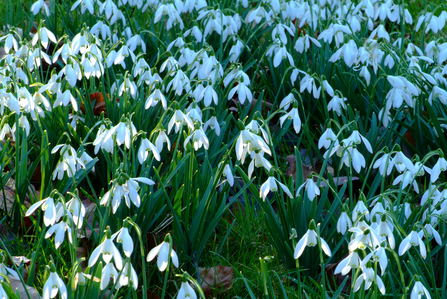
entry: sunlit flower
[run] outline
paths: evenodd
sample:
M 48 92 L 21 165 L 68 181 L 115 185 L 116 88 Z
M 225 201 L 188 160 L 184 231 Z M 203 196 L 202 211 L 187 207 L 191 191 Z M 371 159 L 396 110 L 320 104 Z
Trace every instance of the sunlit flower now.
M 170 255 L 171 257 L 172 263 L 173 263 L 175 267 L 179 268 L 179 263 L 177 254 L 176 253 L 172 248 L 170 252 L 170 245 L 168 241 L 166 241 L 166 239 L 171 238 L 167 236 L 163 242 L 157 246 L 152 249 L 149 253 L 147 257 L 148 262 L 152 261 L 158 254 L 157 264 L 158 268 L 162 272 L 167 268 L 168 264 L 168 259 Z
M 418 234 L 416 230 L 416 227 L 414 227 L 410 234 L 405 238 L 402 241 L 399 247 L 399 256 L 402 256 L 410 247 L 415 246 L 419 246 L 421 256 L 425 259 L 427 254 L 426 248 L 424 243 Z
M 295 248 L 294 255 L 295 259 L 299 258 L 302 254 L 306 246 L 313 247 L 314 247 L 318 244 L 317 240 L 318 236 L 315 230 L 315 224 L 313 220 L 310 223 L 309 228 L 305 235 L 300 239 Z M 321 247 L 323 251 L 327 256 L 331 257 L 331 251 L 328 245 L 324 239 L 320 237 Z
M 51 269 L 50 274 L 43 288 L 43 298 L 46 299 L 53 298 L 57 296 L 58 292 L 59 292 L 62 299 L 67 299 L 68 296 L 66 287 L 63 281 L 58 275 L 56 272 L 55 266 L 51 263 Z
M 373 282 L 376 282 L 379 290 L 384 296 L 385 294 L 385 286 L 382 280 L 374 271 L 371 267 L 366 266 L 366 267 L 361 268 L 363 273 L 359 276 L 355 282 L 354 287 L 354 292 L 357 292 L 360 288 L 362 286 L 363 282 L 365 283 L 364 288 L 364 290 L 368 290 L 371 286 Z

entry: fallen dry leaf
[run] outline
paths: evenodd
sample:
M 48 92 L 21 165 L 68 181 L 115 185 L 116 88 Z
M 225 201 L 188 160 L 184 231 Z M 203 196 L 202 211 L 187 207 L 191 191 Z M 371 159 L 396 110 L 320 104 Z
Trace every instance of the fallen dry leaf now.
M 234 271 L 232 267 L 218 265 L 210 268 L 199 268 L 201 275 L 202 282 L 201 286 L 206 298 L 210 298 L 214 296 L 214 292 L 216 289 L 225 290 L 229 290 L 232 284 L 234 276 Z
M 26 290 L 22 283 L 21 281 L 16 279 L 11 276 L 7 276 L 10 281 L 11 289 L 12 287 L 13 292 L 16 292 L 16 288 L 19 292 L 20 296 L 20 298 L 28 298 L 27 293 L 26 291 L 27 290 L 29 294 L 31 299 L 39 299 L 40 297 L 39 292 L 38 294 L 37 290 L 32 287 L 28 286 L 26 286 Z

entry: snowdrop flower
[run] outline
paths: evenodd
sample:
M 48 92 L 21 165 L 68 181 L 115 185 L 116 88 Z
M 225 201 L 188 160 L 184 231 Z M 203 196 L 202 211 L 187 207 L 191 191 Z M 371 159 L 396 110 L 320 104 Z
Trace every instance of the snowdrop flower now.
M 328 104 L 327 107 L 328 111 L 332 111 L 336 112 L 339 117 L 341 114 L 341 108 L 345 109 L 346 111 L 347 107 L 345 103 L 348 100 L 345 98 L 341 98 L 337 96 L 334 96 Z
M 33 14 L 36 15 L 40 12 L 39 11 L 43 9 L 48 18 L 50 15 L 49 7 L 46 4 L 44 0 L 39 0 L 35 2 L 34 2 L 30 9 Z M 55 296 L 51 297 L 52 298 Z
M 269 172 L 271 168 L 271 163 L 266 159 L 263 156 L 264 153 L 261 151 L 259 151 L 257 152 L 254 151 L 250 153 L 252 160 L 249 165 L 248 172 L 248 176 L 250 180 L 255 166 L 258 168 L 261 167 L 261 166 L 265 168 L 267 172 Z
M 320 195 L 320 190 L 318 186 L 315 183 L 312 176 L 312 178 L 308 178 L 305 183 L 301 185 L 298 189 L 296 193 L 296 197 L 304 186 L 307 192 L 307 196 L 310 201 L 313 201 L 317 195 Z
M 430 175 L 431 175 L 430 178 L 431 183 L 433 183 L 437 181 L 441 172 L 445 171 L 447 168 L 447 162 L 445 158 L 444 159 L 444 154 L 441 152 L 438 160 L 431 170 Z
M 107 265 L 113 258 L 116 268 L 121 271 L 123 265 L 122 260 L 120 253 L 117 248 L 114 244 L 109 227 L 107 227 L 106 237 L 104 241 L 93 251 L 88 261 L 88 266 L 93 267 L 96 263 L 101 254 L 103 259 Z M 110 271 L 113 269 L 109 269 Z
M 201 101 L 203 99 L 206 107 L 210 106 L 213 100 L 216 106 L 218 103 L 218 97 L 216 92 L 213 88 L 211 84 L 208 84 L 208 86 L 204 88 L 202 92 L 200 94 L 198 100 L 197 98 L 197 102 Z
M 395 248 L 395 239 L 393 233 L 393 226 L 387 221 L 386 216 L 384 213 L 381 218 L 381 220 L 377 228 L 376 229 L 377 234 L 384 240 L 387 238 L 390 248 L 393 249 Z
M 121 243 L 122 243 L 123 247 L 124 254 L 129 258 L 132 253 L 134 248 L 134 244 L 129 232 L 128 226 L 130 225 L 128 223 L 125 219 L 124 224 L 124 226 L 118 231 L 114 234 L 112 235 L 112 239 L 116 238 L 116 242 Z
M 365 282 L 364 289 L 364 290 L 368 290 L 371 286 L 373 282 L 376 282 L 379 290 L 384 296 L 385 294 L 385 286 L 382 280 L 374 271 L 371 267 L 365 266 L 367 267 L 362 267 L 362 271 L 363 273 L 359 276 L 355 282 L 354 287 L 354 292 L 357 292 L 360 288 L 364 281 Z
M 239 40 L 238 39 L 234 45 L 233 43 L 232 49 L 231 47 L 229 54 L 231 64 L 232 63 L 237 61 L 241 53 L 244 48 L 244 44 Z M 248 47 L 247 48 L 248 50 Z
M 363 229 L 362 229 L 358 227 L 353 227 L 348 231 L 355 233 L 355 238 L 351 240 L 352 241 L 348 244 L 348 248 L 351 252 L 357 249 L 365 250 L 368 245 L 374 249 L 380 246 L 380 239 L 376 232 L 370 227 L 366 225 L 367 226 Z
M 367 139 L 359 133 L 357 129 L 355 128 L 351 135 L 347 138 L 342 141 L 342 144 L 346 147 L 354 144 L 358 145 L 362 142 L 363 142 L 365 146 L 370 153 L 373 153 L 371 145 Z
M 109 283 L 111 278 L 113 279 L 113 283 L 115 284 L 118 276 L 118 273 L 113 264 L 114 263 L 107 263 L 103 268 L 101 273 L 101 277 L 100 288 L 102 290 L 106 289 Z
M 340 273 L 345 276 L 346 275 L 352 270 L 350 269 L 357 269 L 360 265 L 361 261 L 359 256 L 357 250 L 355 250 L 350 253 L 346 258 L 339 262 L 334 272 L 334 274 L 338 274 Z
M 373 165 L 374 170 L 375 169 L 378 168 L 381 175 L 384 176 L 386 170 L 386 175 L 389 175 L 394 165 L 394 161 L 389 153 L 385 153 L 378 159 L 377 159 Z
M 94 12 L 94 0 L 79 0 L 75 2 L 71 8 L 71 11 L 75 10 L 81 3 L 81 14 L 84 14 L 87 9 L 93 16 Z M 103 39 L 105 39 L 104 37 L 103 35 Z
M 425 230 L 424 230 L 419 231 L 419 233 L 418 234 L 421 239 L 425 236 L 428 238 L 434 237 L 434 238 L 439 245 L 442 246 L 442 240 L 440 235 L 433 227 L 430 223 L 428 223 L 424 226 Z M 427 234 L 425 234 L 425 232 L 426 230 Z
M 50 270 L 50 274 L 43 288 L 43 298 L 46 299 L 53 298 L 57 296 L 58 292 L 60 293 L 60 297 L 63 299 L 67 299 L 68 296 L 66 287 L 63 281 L 58 275 L 55 268 L 54 264 L 51 261 Z
M 343 236 L 346 232 L 346 231 L 352 227 L 352 222 L 349 217 L 348 213 L 346 212 L 347 210 L 346 206 L 344 204 L 343 210 L 337 222 L 337 232 L 341 233 Z
M 148 152 L 151 151 L 154 157 L 157 161 L 160 161 L 161 159 L 160 154 L 157 148 L 146 138 L 145 138 L 141 140 L 141 145 L 138 151 L 138 159 L 141 165 L 148 157 Z
M 13 48 L 16 53 L 18 50 L 18 43 L 14 36 L 14 35 L 12 32 L 7 35 L 0 38 L 0 42 L 4 40 L 5 40 L 4 49 L 7 54 L 9 54 L 10 50 Z
M 252 93 L 248 87 L 248 86 L 238 81 L 238 85 L 237 85 L 231 89 L 228 95 L 228 100 L 231 100 L 237 92 L 239 102 L 242 104 L 240 105 L 244 105 L 246 99 L 250 104 L 252 101 L 253 97 Z
M 203 146 L 206 151 L 209 147 L 209 141 L 204 131 L 202 126 L 198 124 L 195 125 L 195 130 L 185 139 L 184 144 L 185 150 L 189 141 L 192 139 L 193 141 L 194 150 L 196 151 Z
M 301 129 L 301 119 L 300 119 L 297 107 L 298 107 L 297 103 L 295 101 L 293 109 L 292 107 L 292 110 L 286 113 L 285 114 L 285 115 L 280 118 L 280 122 L 281 126 L 282 127 L 284 123 L 287 119 L 289 119 L 293 121 L 293 126 L 296 133 L 298 135 Z
M 138 287 L 138 276 L 130 261 L 128 259 L 124 264 L 123 270 L 121 272 L 118 279 L 117 285 L 117 289 L 127 285 L 132 284 L 132 286 L 136 291 Z
M 66 203 L 66 207 L 68 211 L 73 219 L 74 224 L 79 228 L 77 229 L 81 229 L 83 225 L 83 221 L 86 211 L 86 210 L 76 191 L 72 194 L 72 198 Z
M 296 100 L 293 94 L 291 93 L 290 93 L 282 100 L 279 107 L 280 109 L 283 108 L 285 110 L 289 110 L 287 109 L 291 106 L 289 105 L 296 102 Z
M 151 261 L 158 255 L 157 261 L 157 265 L 160 271 L 162 272 L 167 269 L 168 263 L 168 259 L 170 255 L 172 262 L 178 269 L 179 265 L 178 257 L 175 251 L 171 248 L 171 244 L 172 240 L 170 234 L 167 234 L 164 241 L 160 244 L 152 249 L 149 253 L 147 257 L 147 262 Z
M 266 182 L 263 183 L 260 188 L 260 192 L 259 196 L 265 201 L 267 195 L 270 191 L 274 192 L 278 191 L 278 188 L 277 183 L 278 183 L 284 192 L 291 198 L 293 198 L 293 197 L 289 189 L 283 184 L 276 179 L 273 175 L 273 173 L 271 169 L 270 174 L 270 175 Z
M 123 174 L 115 180 L 115 184 L 113 188 L 104 194 L 104 195 L 100 202 L 101 205 L 107 205 L 111 199 L 112 212 L 115 214 L 119 206 L 120 206 L 122 197 L 124 197 L 126 205 L 130 208 L 131 202 L 138 208 L 141 202 L 140 197 L 138 191 L 140 187 L 137 182 L 143 183 L 149 185 L 154 185 L 155 182 L 147 178 L 142 177 L 132 178 L 127 178 L 126 180 L 127 175 Z
M 405 170 L 408 169 L 413 172 L 415 172 L 415 168 L 414 165 L 411 160 L 404 155 L 400 150 L 400 146 L 399 148 L 398 146 L 396 154 L 393 159 L 394 165 L 399 172 L 401 173 Z
M 54 108 L 58 106 L 67 106 L 71 101 L 72 106 L 74 111 L 78 111 L 78 105 L 76 100 L 72 95 L 70 91 L 71 90 L 67 90 L 63 93 L 59 90 L 57 93 L 57 97 L 55 103 L 54 101 L 53 108 Z
M 223 175 L 226 177 L 227 181 L 232 188 L 234 184 L 234 177 L 233 175 L 229 164 L 226 164 L 223 171 Z
M 56 224 L 49 228 L 45 235 L 45 239 L 51 237 L 55 232 L 55 236 L 54 240 L 56 249 L 60 248 L 59 247 L 63 242 L 65 238 L 65 232 L 67 231 L 69 241 L 72 245 L 72 230 L 67 222 L 69 220 L 67 219 L 66 219 Z
M 335 141 L 334 147 L 338 146 L 339 144 L 337 137 L 331 128 L 330 122 L 326 130 L 322 135 L 319 140 L 318 145 L 318 147 L 320 150 L 323 146 L 325 149 L 329 149 L 333 141 L 334 143 Z
M 402 189 L 404 189 L 411 183 L 412 183 L 414 191 L 419 194 L 419 190 L 417 182 L 415 179 L 417 173 L 415 173 L 407 169 L 406 169 L 403 173 L 396 177 L 392 184 L 395 185 L 396 185 L 402 182 Z
M 204 127 L 204 131 L 206 131 L 210 126 L 210 129 L 215 131 L 216 135 L 219 136 L 220 134 L 220 126 L 217 119 L 215 115 L 213 115 L 206 123 L 205 121 Z
M 174 113 L 174 114 L 169 122 L 168 127 L 168 134 L 170 133 L 174 125 L 175 125 L 175 133 L 178 133 L 179 130 L 181 125 L 184 124 L 188 125 L 188 127 L 192 130 L 194 130 L 194 126 L 193 122 L 190 117 L 184 114 L 180 109 L 180 108 L 177 103 L 176 105 L 176 109 Z
M 44 48 L 47 49 L 48 47 L 48 40 L 50 40 L 54 43 L 57 44 L 57 40 L 53 33 L 50 31 L 45 27 L 41 27 L 33 37 L 32 41 L 32 45 L 35 46 L 38 40 L 39 42 L 39 39 L 41 43 Z
M 413 229 L 409 235 L 405 238 L 402 241 L 399 247 L 399 256 L 402 256 L 410 247 L 415 246 L 419 246 L 420 253 L 424 260 L 426 257 L 427 251 L 424 243 L 418 234 L 416 230 L 416 225 L 414 225 Z
M 352 219 L 354 222 L 357 221 L 360 216 L 365 216 L 366 220 L 369 221 L 370 221 L 370 214 L 368 209 L 365 204 L 364 200 L 366 199 L 363 193 L 361 193 L 360 197 L 356 205 L 353 210 L 352 215 Z
M 197 299 L 197 296 L 193 289 L 186 281 L 182 282 L 178 295 L 177 295 L 176 299 Z
M 28 217 L 38 208 L 41 206 L 42 211 L 44 211 L 44 224 L 47 226 L 53 226 L 56 221 L 56 208 L 54 203 L 54 199 L 51 196 L 56 193 L 52 193 L 50 196 L 42 200 L 37 202 L 30 206 L 30 207 L 24 216 Z
M 313 247 L 315 247 L 318 243 L 317 238 L 319 238 L 321 243 L 321 248 L 326 255 L 330 257 L 332 256 L 331 251 L 328 245 L 324 239 L 318 236 L 315 230 L 316 226 L 314 220 L 311 220 L 310 225 L 309 223 L 309 228 L 305 235 L 300 239 L 295 248 L 294 255 L 295 259 L 299 258 L 302 254 L 306 246 Z
M 159 153 L 161 153 L 163 149 L 163 145 L 166 141 L 168 151 L 170 151 L 171 144 L 169 139 L 167 135 L 166 136 L 166 132 L 162 127 L 159 131 L 159 134 L 156 139 L 155 144 L 157 149 Z
M 417 279 L 411 292 L 410 299 L 420 299 L 424 294 L 427 299 L 431 299 L 430 293 L 428 291 L 421 282 Z
M 386 251 L 384 247 L 378 247 L 378 248 L 368 254 L 363 260 L 360 266 L 361 267 L 363 267 L 373 258 L 374 261 L 378 261 L 380 267 L 382 272 L 382 275 L 384 275 L 386 269 L 388 264 L 388 259 L 386 255 Z
M 315 38 L 311 37 L 307 34 L 306 33 L 304 37 L 302 36 L 298 38 L 294 48 L 296 51 L 300 53 L 307 52 L 310 47 L 310 42 L 312 42 L 315 46 L 320 47 L 321 47 L 321 44 Z

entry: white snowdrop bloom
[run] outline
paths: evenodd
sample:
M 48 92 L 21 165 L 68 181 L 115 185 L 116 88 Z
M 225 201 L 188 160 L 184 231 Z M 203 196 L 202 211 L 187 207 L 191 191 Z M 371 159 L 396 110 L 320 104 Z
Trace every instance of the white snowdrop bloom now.
M 214 130 L 217 136 L 221 135 L 220 134 L 220 126 L 216 117 L 217 116 L 212 116 L 206 123 L 205 121 L 204 127 L 204 131 L 207 131 L 208 127 L 212 130 Z
M 114 245 L 110 230 L 107 229 L 106 237 L 104 241 L 92 252 L 88 261 L 88 266 L 91 267 L 95 265 L 100 255 L 101 255 L 105 263 L 108 264 L 113 258 L 116 268 L 121 271 L 123 265 L 122 262 L 122 258 L 120 253 L 115 245 Z
M 239 57 L 240 56 L 242 51 L 245 47 L 249 50 L 248 46 L 244 46 L 244 44 L 239 40 L 237 40 L 233 45 L 229 52 L 230 62 L 232 63 L 238 61 Z
M 131 284 L 131 285 L 136 291 L 138 288 L 138 276 L 130 261 L 128 259 L 124 264 L 122 272 L 119 275 L 116 288 L 120 288 L 127 285 Z
M 175 133 L 178 133 L 182 124 L 186 124 L 192 131 L 194 129 L 194 125 L 193 122 L 190 117 L 185 114 L 180 110 L 176 109 L 174 113 L 174 114 L 169 122 L 168 127 L 168 133 L 169 135 L 171 131 L 174 125 L 175 125 Z
M 176 298 L 177 299 L 197 299 L 197 296 L 193 288 L 186 282 L 182 282 L 179 292 Z
M 45 13 L 48 18 L 50 15 L 50 13 L 48 5 L 46 4 L 44 0 L 39 0 L 35 2 L 34 2 L 31 7 L 30 9 L 33 14 L 36 15 L 40 12 L 38 11 L 44 10 Z M 53 295 L 52 299 L 54 297 Z
M 149 150 L 153 155 L 156 160 L 159 161 L 161 160 L 160 153 L 156 147 L 156 146 L 151 143 L 147 138 L 145 138 L 141 140 L 141 144 L 139 149 L 138 152 L 138 159 L 141 165 L 143 162 L 147 160 Z
M 45 49 L 47 49 L 49 40 L 56 44 L 57 44 L 57 40 L 53 33 L 50 31 L 45 27 L 41 27 L 41 28 L 37 30 L 37 33 L 33 36 L 32 43 L 32 44 L 34 47 L 39 40 L 40 42 Z
M 341 113 L 341 109 L 347 109 L 347 107 L 345 103 L 347 100 L 346 98 L 342 98 L 336 95 L 329 101 L 329 102 L 327 106 L 328 111 L 332 111 L 336 112 L 338 116 L 340 116 L 342 112 Z
M 424 294 L 427 299 L 431 299 L 430 293 L 429 292 L 422 283 L 418 280 L 415 283 L 413 288 L 411 292 L 410 299 L 420 299 Z
M 425 259 L 427 254 L 425 244 L 422 240 L 418 234 L 416 230 L 416 227 L 414 227 L 410 234 L 405 238 L 402 241 L 399 247 L 399 256 L 401 256 L 412 246 L 419 246 L 421 256 Z
M 300 119 L 297 107 L 295 107 L 291 109 L 291 110 L 281 117 L 280 118 L 280 123 L 282 128 L 284 123 L 284 122 L 289 119 L 293 121 L 293 127 L 297 135 L 299 133 L 301 129 L 301 119 Z
M 383 38 L 390 42 L 390 37 L 387 31 L 383 25 L 382 24 L 377 27 L 377 28 L 372 31 L 369 37 L 370 39 L 374 39 L 377 34 L 378 39 L 379 38 Z
M 80 4 L 81 6 L 81 14 L 84 14 L 87 9 L 91 15 L 95 14 L 94 13 L 94 0 L 79 0 L 75 2 L 71 8 L 71 11 L 75 10 Z M 104 37 L 103 39 L 105 39 Z
M 357 292 L 360 288 L 364 281 L 364 289 L 367 290 L 371 287 L 372 283 L 375 282 L 377 283 L 377 286 L 380 292 L 381 292 L 384 296 L 386 291 L 385 286 L 381 278 L 376 274 L 372 268 L 368 267 L 363 267 L 362 270 L 363 273 L 359 276 L 355 282 L 354 287 L 354 292 Z
M 348 245 L 348 247 L 350 251 L 354 251 L 357 249 L 365 250 L 368 246 L 372 247 L 373 249 L 379 247 L 380 247 L 380 238 L 376 232 L 375 230 L 374 230 L 370 227 L 366 225 L 366 227 L 362 229 L 358 227 L 353 227 L 349 229 L 349 231 L 354 233 L 356 235 L 355 236 Z
M 190 35 L 194 36 L 194 39 L 195 37 L 197 43 L 201 42 L 203 39 L 203 34 L 201 30 L 200 30 L 198 26 L 194 26 L 190 29 L 186 30 L 183 34 L 184 37 L 188 37 Z
M 237 85 L 231 89 L 228 95 L 228 100 L 231 100 L 237 92 L 239 103 L 240 101 L 241 105 L 245 105 L 244 104 L 247 99 L 249 103 L 251 103 L 253 99 L 253 97 L 252 93 L 248 87 L 244 84 L 240 82 L 238 82 L 238 85 Z
M 124 226 L 111 237 L 113 241 L 116 237 L 116 242 L 121 243 L 123 247 L 124 254 L 128 257 L 130 257 L 132 253 L 134 248 L 134 244 L 132 239 L 129 233 L 128 225 L 125 220 L 125 222 Z
M 434 228 L 430 223 L 426 223 L 424 227 L 427 233 L 426 235 L 424 230 L 419 231 L 418 235 L 422 240 L 422 237 L 426 236 L 428 238 L 434 237 L 435 241 L 439 244 L 438 245 L 442 246 L 442 240 L 440 235 Z
M 357 59 L 358 53 L 358 48 L 354 40 L 350 40 L 349 42 L 345 44 L 333 54 L 329 60 L 329 61 L 334 63 L 343 58 L 347 66 L 350 67 L 354 64 Z
M 318 237 L 320 240 L 321 244 L 321 248 L 326 255 L 330 257 L 332 256 L 331 250 L 330 249 L 328 245 L 324 239 L 318 236 L 315 230 L 315 225 L 314 220 L 311 220 L 310 225 L 309 223 L 309 228 L 305 235 L 300 239 L 295 248 L 294 254 L 294 258 L 296 259 L 300 257 L 304 251 L 305 247 L 307 246 L 311 247 L 315 247 L 318 243 Z
M 106 205 L 111 204 L 113 214 L 115 214 L 117 210 L 121 203 L 122 198 L 124 197 L 127 207 L 130 208 L 131 202 L 138 208 L 141 204 L 141 200 L 138 192 L 140 188 L 138 182 L 143 183 L 149 185 L 154 185 L 155 182 L 147 178 L 142 177 L 133 178 L 125 179 L 120 178 L 116 180 L 114 186 L 110 190 L 105 193 L 100 202 L 101 205 Z
M 51 263 L 50 269 L 50 274 L 43 288 L 43 299 L 55 298 L 59 292 L 61 298 L 63 299 L 67 299 L 68 296 L 66 287 L 63 281 L 58 275 L 56 271 L 55 267 L 53 263 Z
M 260 195 L 259 195 L 265 202 L 267 195 L 270 191 L 274 192 L 278 191 L 278 187 L 277 184 L 279 184 L 282 190 L 291 198 L 293 198 L 292 194 L 290 191 L 287 187 L 287 186 L 278 181 L 275 177 L 271 176 L 270 175 L 266 182 L 263 183 L 260 188 Z
M 307 52 L 310 47 L 311 43 L 311 42 L 317 47 L 321 47 L 321 44 L 315 38 L 311 37 L 307 34 L 303 36 L 301 36 L 298 38 L 294 48 L 296 51 L 300 53 Z
M 170 246 L 169 242 L 168 242 L 165 237 L 165 241 L 164 241 L 160 244 L 152 249 L 149 253 L 147 257 L 148 262 L 152 261 L 158 254 L 157 262 L 157 266 L 161 272 L 165 271 L 168 265 L 168 260 L 170 255 L 171 259 L 171 260 L 174 266 L 178 268 L 179 264 L 178 257 L 174 249 L 169 250 Z
M 313 201 L 317 195 L 320 195 L 320 190 L 313 180 L 313 178 L 308 178 L 305 183 L 302 184 L 298 189 L 296 193 L 296 195 L 297 197 L 303 187 L 305 188 L 307 192 L 307 196 L 310 201 Z
M 339 262 L 333 274 L 337 274 L 341 273 L 343 275 L 347 275 L 351 270 L 352 269 L 357 269 L 360 265 L 361 261 L 357 251 L 352 251 L 346 258 Z
M 102 290 L 106 289 L 110 282 L 110 279 L 113 279 L 113 283 L 115 284 L 118 277 L 118 273 L 116 269 L 115 268 L 114 264 L 109 262 L 110 263 L 106 263 L 102 270 L 101 275 L 100 289 Z
M 184 148 L 186 149 L 188 143 L 192 138 L 194 149 L 196 151 L 203 146 L 206 151 L 209 147 L 209 141 L 203 129 L 200 125 L 196 125 L 196 127 L 194 131 L 185 139 L 184 144 Z
M 68 238 L 70 243 L 72 244 L 72 230 L 69 225 L 66 221 L 62 221 L 57 224 L 55 224 L 49 228 L 45 235 L 45 238 L 48 238 L 55 234 L 54 241 L 56 250 L 57 249 L 58 249 L 63 242 L 65 238 L 65 232 L 67 232 Z
M 394 165 L 394 161 L 390 154 L 386 153 L 384 153 L 381 157 L 377 159 L 373 165 L 373 166 L 374 169 L 378 168 L 379 169 L 379 173 L 383 176 L 385 175 L 385 171 L 386 171 L 386 175 L 389 175 Z
M 342 233 L 340 234 L 344 235 L 348 229 L 352 227 L 352 222 L 349 217 L 348 213 L 345 211 L 343 211 L 340 216 L 337 222 L 337 232 Z
M 58 91 L 56 100 L 53 105 L 53 108 L 56 108 L 58 106 L 66 106 L 70 103 L 71 103 L 74 111 L 78 111 L 78 105 L 76 100 L 72 95 L 70 91 L 70 90 L 67 89 L 63 94 L 60 90 Z
M 56 207 L 54 203 L 54 199 L 52 197 L 48 197 L 38 202 L 37 202 L 30 206 L 25 215 L 27 217 L 34 213 L 34 212 L 37 208 L 41 207 L 42 211 L 44 211 L 44 224 L 47 226 L 53 226 L 56 221 L 57 214 L 56 211 Z
M 7 54 L 9 54 L 10 50 L 13 49 L 17 52 L 19 48 L 18 49 L 18 45 L 17 41 L 14 36 L 13 32 L 10 33 L 2 37 L 0 37 L 0 42 L 4 40 L 5 40 L 4 49 Z
M 337 137 L 331 128 L 331 126 L 329 125 L 325 132 L 322 135 L 319 140 L 318 144 L 318 148 L 321 149 L 323 146 L 325 149 L 329 149 L 332 143 L 335 142 L 334 145 L 334 147 L 338 146 L 339 144 Z
M 158 130 L 159 134 L 156 139 L 155 144 L 157 149 L 159 153 L 161 153 L 163 149 L 163 145 L 166 141 L 168 151 L 170 151 L 171 144 L 169 139 L 167 135 L 166 136 L 166 131 L 163 129 Z
M 384 247 L 379 247 L 372 251 L 367 255 L 365 257 L 362 261 L 360 265 L 360 267 L 364 267 L 371 259 L 372 258 L 376 263 L 377 261 L 382 271 L 382 275 L 384 275 L 386 269 L 388 264 L 388 259 L 386 255 L 386 251 Z
M 257 153 L 253 151 L 250 154 L 252 158 L 252 160 L 249 165 L 248 172 L 248 176 L 250 180 L 255 166 L 258 168 L 262 166 L 263 167 L 265 168 L 267 172 L 269 172 L 271 168 L 272 165 L 271 164 L 268 160 L 263 157 L 264 152 L 261 151 Z

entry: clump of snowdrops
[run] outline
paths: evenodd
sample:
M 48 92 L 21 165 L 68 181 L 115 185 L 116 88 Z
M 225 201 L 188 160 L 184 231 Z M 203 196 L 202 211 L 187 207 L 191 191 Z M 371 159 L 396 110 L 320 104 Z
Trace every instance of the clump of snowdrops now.
M 0 298 L 17 298 L 17 292 L 11 288 L 10 278 L 38 289 L 44 298 L 121 297 L 203 298 L 200 270 L 207 255 L 221 256 L 224 245 L 233 235 L 232 227 L 224 224 L 235 203 L 244 206 L 248 217 L 259 217 L 274 257 L 259 258 L 260 265 L 246 265 L 253 273 L 238 270 L 231 257 L 225 261 L 236 270 L 233 283 L 240 297 L 323 298 L 377 298 L 384 296 L 399 298 L 446 298 L 447 291 L 446 215 L 447 211 L 446 177 L 447 79 L 446 5 L 425 1 L 421 7 L 401 1 L 364 0 L 360 1 L 321 0 L 317 1 L 110 0 L 40 1 L 26 3 L 6 1 L 0 44 L 5 52 L 0 59 L 0 138 L 1 188 L 14 179 L 14 205 L 2 211 L 1 224 L 28 241 L 20 254 L 32 259 L 24 280 L 25 266 L 7 264 L 14 250 L 1 236 L 0 273 Z M 294 155 L 293 178 L 286 176 L 285 155 Z M 303 174 L 303 164 L 321 164 L 308 176 Z M 278 269 L 269 269 L 266 261 L 277 260 Z M 76 254 L 89 243 L 88 255 Z

